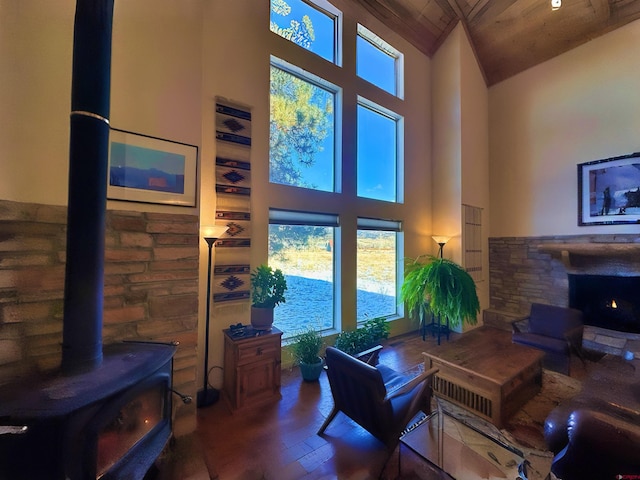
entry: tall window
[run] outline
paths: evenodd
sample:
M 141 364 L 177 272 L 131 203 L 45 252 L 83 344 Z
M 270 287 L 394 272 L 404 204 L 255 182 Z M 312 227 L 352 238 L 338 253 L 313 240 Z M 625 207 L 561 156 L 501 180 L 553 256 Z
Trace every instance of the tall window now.
M 363 322 L 372 318 L 381 316 L 392 317 L 400 314 L 397 300 L 399 260 L 402 256 L 399 247 L 399 234 L 401 227 L 399 222 L 363 218 L 359 218 L 357 236 L 357 322 Z
M 357 107 L 357 192 L 358 196 L 368 198 L 393 202 L 397 201 L 398 142 L 398 119 L 382 112 L 372 105 L 367 105 L 360 103 Z
M 269 265 L 282 270 L 287 281 L 286 302 L 278 306 L 274 312 L 274 325 L 289 336 L 310 325 L 317 329 L 325 330 L 334 328 L 335 287 L 334 250 L 338 220 L 336 216 L 289 211 L 271 210 L 269 230 Z
M 339 26 L 339 17 L 327 2 L 322 2 L 327 9 L 323 9 L 318 5 L 313 5 L 302 0 L 271 0 L 270 23 L 270 30 L 282 37 L 308 50 L 333 63 L 337 63 L 338 56 L 337 47 L 337 38 Z
M 362 25 L 358 25 L 357 45 L 356 56 L 356 71 L 357 75 L 387 92 L 402 98 L 402 79 L 403 55 L 383 40 Z
M 355 38 L 343 39 L 342 22 L 349 21 L 326 0 L 271 0 L 270 28 L 273 33 L 270 77 L 269 240 L 269 265 L 283 270 L 288 282 L 287 301 L 275 310 L 275 325 L 283 331 L 286 339 L 310 325 L 326 330 L 337 331 L 374 317 L 396 318 L 403 314 L 397 300 L 399 280 L 402 276 L 402 221 L 403 117 L 394 111 L 402 98 L 402 55 L 373 32 L 352 21 L 349 31 Z M 357 46 L 355 55 L 345 55 L 344 59 L 356 64 L 342 65 L 342 44 Z M 277 36 L 290 41 L 301 48 L 292 47 Z M 357 90 L 366 86 L 367 97 Z M 362 79 L 376 87 L 372 89 Z
M 310 74 L 303 78 L 272 64 L 270 79 L 270 182 L 325 191 L 334 191 L 334 154 L 335 130 L 334 113 L 335 97 L 337 89 L 324 81 L 325 87 L 319 85 L 320 81 L 312 82 Z M 278 65 L 285 66 L 284 62 L 279 61 Z

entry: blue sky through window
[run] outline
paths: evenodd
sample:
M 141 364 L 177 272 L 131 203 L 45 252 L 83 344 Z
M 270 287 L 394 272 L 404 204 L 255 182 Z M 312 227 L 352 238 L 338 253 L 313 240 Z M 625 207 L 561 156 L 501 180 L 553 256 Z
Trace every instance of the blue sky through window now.
M 384 52 L 359 35 L 357 37 L 356 72 L 358 76 L 392 94 L 396 95 L 396 69 L 395 67 L 396 59 Z
M 389 117 L 362 105 L 358 105 L 357 124 L 357 195 L 362 197 L 392 202 L 396 201 L 397 143 L 396 139 L 397 133 L 397 125 L 395 120 Z
M 300 23 L 304 24 L 304 17 L 306 16 L 310 19 L 313 33 L 315 38 L 311 42 L 307 49 L 331 62 L 335 62 L 335 18 L 328 15 L 309 5 L 301 0 L 271 0 L 271 5 L 270 20 L 282 29 L 287 29 L 292 28 L 292 23 Z M 288 14 L 280 14 L 285 13 L 282 8 L 278 8 L 284 3 L 288 4 L 290 9 Z M 302 43 L 291 37 L 291 41 L 306 48 Z

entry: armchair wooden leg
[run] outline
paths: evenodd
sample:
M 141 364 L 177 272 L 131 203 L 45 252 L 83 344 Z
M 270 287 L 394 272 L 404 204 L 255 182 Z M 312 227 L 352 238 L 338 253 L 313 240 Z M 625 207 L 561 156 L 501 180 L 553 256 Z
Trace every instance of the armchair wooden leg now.
M 338 413 L 338 409 L 334 406 L 333 410 L 331 412 L 316 434 L 320 435 L 323 434 L 325 430 Z

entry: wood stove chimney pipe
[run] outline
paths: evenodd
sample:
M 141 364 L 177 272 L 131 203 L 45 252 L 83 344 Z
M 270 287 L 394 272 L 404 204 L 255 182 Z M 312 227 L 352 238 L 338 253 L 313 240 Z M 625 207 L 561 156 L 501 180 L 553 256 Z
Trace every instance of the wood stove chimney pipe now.
M 71 104 L 69 181 L 68 202 L 62 358 L 62 372 L 68 374 L 89 370 L 102 363 L 102 350 L 104 247 L 108 158 L 112 27 L 114 0 L 77 0 L 75 16 L 73 54 Z

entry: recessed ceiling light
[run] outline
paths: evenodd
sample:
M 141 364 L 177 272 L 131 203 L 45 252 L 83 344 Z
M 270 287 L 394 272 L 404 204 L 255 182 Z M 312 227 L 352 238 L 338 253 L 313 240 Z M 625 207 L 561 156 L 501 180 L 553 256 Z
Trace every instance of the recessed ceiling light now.
M 551 3 L 552 11 L 556 11 L 556 10 L 560 9 L 560 8 L 562 4 L 562 0 L 551 0 Z

